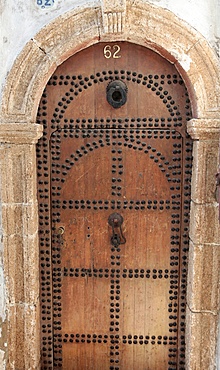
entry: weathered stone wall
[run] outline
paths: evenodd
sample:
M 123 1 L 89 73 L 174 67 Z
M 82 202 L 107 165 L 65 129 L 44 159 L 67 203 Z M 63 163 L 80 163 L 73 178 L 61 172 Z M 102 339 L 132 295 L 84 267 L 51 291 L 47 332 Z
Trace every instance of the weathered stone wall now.
M 189 131 L 195 141 L 194 150 L 194 162 L 191 225 L 190 283 L 188 287 L 188 337 L 189 343 L 188 370 L 215 370 L 218 364 L 220 370 L 220 359 L 216 359 L 216 327 L 219 304 L 218 292 L 219 276 L 219 233 L 217 215 L 217 204 L 214 199 L 215 183 L 214 176 L 218 166 L 218 141 L 220 121 L 219 73 L 214 55 L 219 53 L 220 26 L 218 21 L 220 13 L 220 0 L 153 0 L 149 2 L 137 0 L 127 1 L 127 19 L 126 15 L 126 2 L 121 0 L 82 1 L 64 0 L 18 0 L 1 0 L 2 22 L 3 44 L 0 48 L 2 65 L 0 69 L 1 91 L 3 99 L 0 132 L 0 205 L 0 212 L 3 223 L 3 230 L 0 221 L 0 369 L 6 369 L 6 358 L 9 359 L 7 369 L 37 369 L 39 361 L 39 344 L 37 335 L 38 299 L 37 213 L 34 145 L 40 134 L 40 129 L 34 123 L 37 107 L 44 85 L 55 68 L 69 55 L 94 42 L 118 39 L 127 39 L 153 48 L 169 59 L 184 75 L 192 94 L 195 109 L 194 116 L 200 119 L 190 122 Z M 119 14 L 120 22 L 112 22 L 115 14 Z M 163 12 L 162 9 L 168 9 L 179 17 L 174 19 L 171 12 Z M 187 21 L 193 28 L 184 25 L 178 19 Z M 72 9 L 73 10 L 55 21 L 57 17 Z M 206 40 L 213 46 L 214 54 L 209 47 Z M 149 3 L 149 7 L 144 8 L 143 3 Z M 158 6 L 154 11 L 150 4 Z M 50 25 L 42 28 L 54 19 Z M 12 71 L 9 73 L 16 58 Z M 33 287 L 29 282 L 34 281 Z

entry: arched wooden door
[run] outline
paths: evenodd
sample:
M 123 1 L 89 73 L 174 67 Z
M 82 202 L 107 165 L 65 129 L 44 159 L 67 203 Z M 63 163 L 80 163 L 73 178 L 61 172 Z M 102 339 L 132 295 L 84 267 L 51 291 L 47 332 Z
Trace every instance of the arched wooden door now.
M 128 42 L 100 43 L 90 47 L 71 57 L 59 67 L 48 82 L 39 107 L 38 119 L 44 126 L 44 134 L 37 148 L 40 245 L 42 369 L 87 370 L 168 370 L 184 369 L 185 310 L 191 165 L 191 142 L 186 133 L 186 123 L 190 116 L 189 98 L 183 82 L 173 65 L 151 50 Z

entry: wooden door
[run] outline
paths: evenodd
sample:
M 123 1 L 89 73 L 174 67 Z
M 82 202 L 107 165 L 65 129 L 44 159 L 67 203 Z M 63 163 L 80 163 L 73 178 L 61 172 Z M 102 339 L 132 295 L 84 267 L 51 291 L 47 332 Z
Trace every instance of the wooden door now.
M 190 116 L 189 98 L 183 82 L 174 67 L 159 55 L 146 48 L 126 42 L 102 44 L 92 46 L 71 57 L 57 69 L 49 81 L 43 94 L 38 113 L 38 121 L 44 125 L 44 135 L 37 146 L 40 250 L 41 296 L 42 369 L 87 370 L 168 370 L 184 369 L 185 327 L 185 308 L 191 164 L 191 142 L 186 133 L 186 124 Z M 123 85 L 124 102 L 120 107 L 115 107 L 123 96 L 112 95 L 113 103 L 106 98 L 112 82 Z M 117 222 L 117 217 L 124 220 L 121 226 Z

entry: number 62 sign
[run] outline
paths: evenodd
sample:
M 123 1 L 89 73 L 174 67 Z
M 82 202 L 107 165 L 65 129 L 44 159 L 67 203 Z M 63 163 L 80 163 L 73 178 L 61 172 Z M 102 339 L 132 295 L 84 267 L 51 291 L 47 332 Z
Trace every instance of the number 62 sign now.
M 104 57 L 107 59 L 113 58 L 116 59 L 121 58 L 120 51 L 121 50 L 119 45 L 115 45 L 111 46 L 112 45 L 107 45 L 104 47 L 103 54 L 104 52 Z

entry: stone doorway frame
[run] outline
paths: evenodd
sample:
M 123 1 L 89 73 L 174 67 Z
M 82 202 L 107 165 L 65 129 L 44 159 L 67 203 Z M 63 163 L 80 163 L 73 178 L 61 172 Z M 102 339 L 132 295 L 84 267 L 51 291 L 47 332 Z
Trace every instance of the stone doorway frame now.
M 129 41 L 152 49 L 174 64 L 182 76 L 189 91 L 193 109 L 193 118 L 188 124 L 188 131 L 194 141 L 190 235 L 190 246 L 187 300 L 187 347 L 186 358 L 188 370 L 212 370 L 216 368 L 216 358 L 219 294 L 219 272 L 220 248 L 218 214 L 218 205 L 215 198 L 216 183 L 215 176 L 218 169 L 218 159 L 220 124 L 220 72 L 217 57 L 203 36 L 169 11 L 140 0 L 115 1 L 103 0 L 102 5 L 78 8 L 62 15 L 44 27 L 33 39 L 28 42 L 16 60 L 8 76 L 3 94 L 0 130 L 0 167 L 1 175 L 0 184 L 2 203 L 2 218 L 4 257 L 4 271 L 7 293 L 7 333 L 8 340 L 7 369 L 28 370 L 40 368 L 39 286 L 38 219 L 38 209 L 36 195 L 36 161 L 35 144 L 42 134 L 42 126 L 35 124 L 38 105 L 46 83 L 58 65 L 75 53 L 97 42 Z

